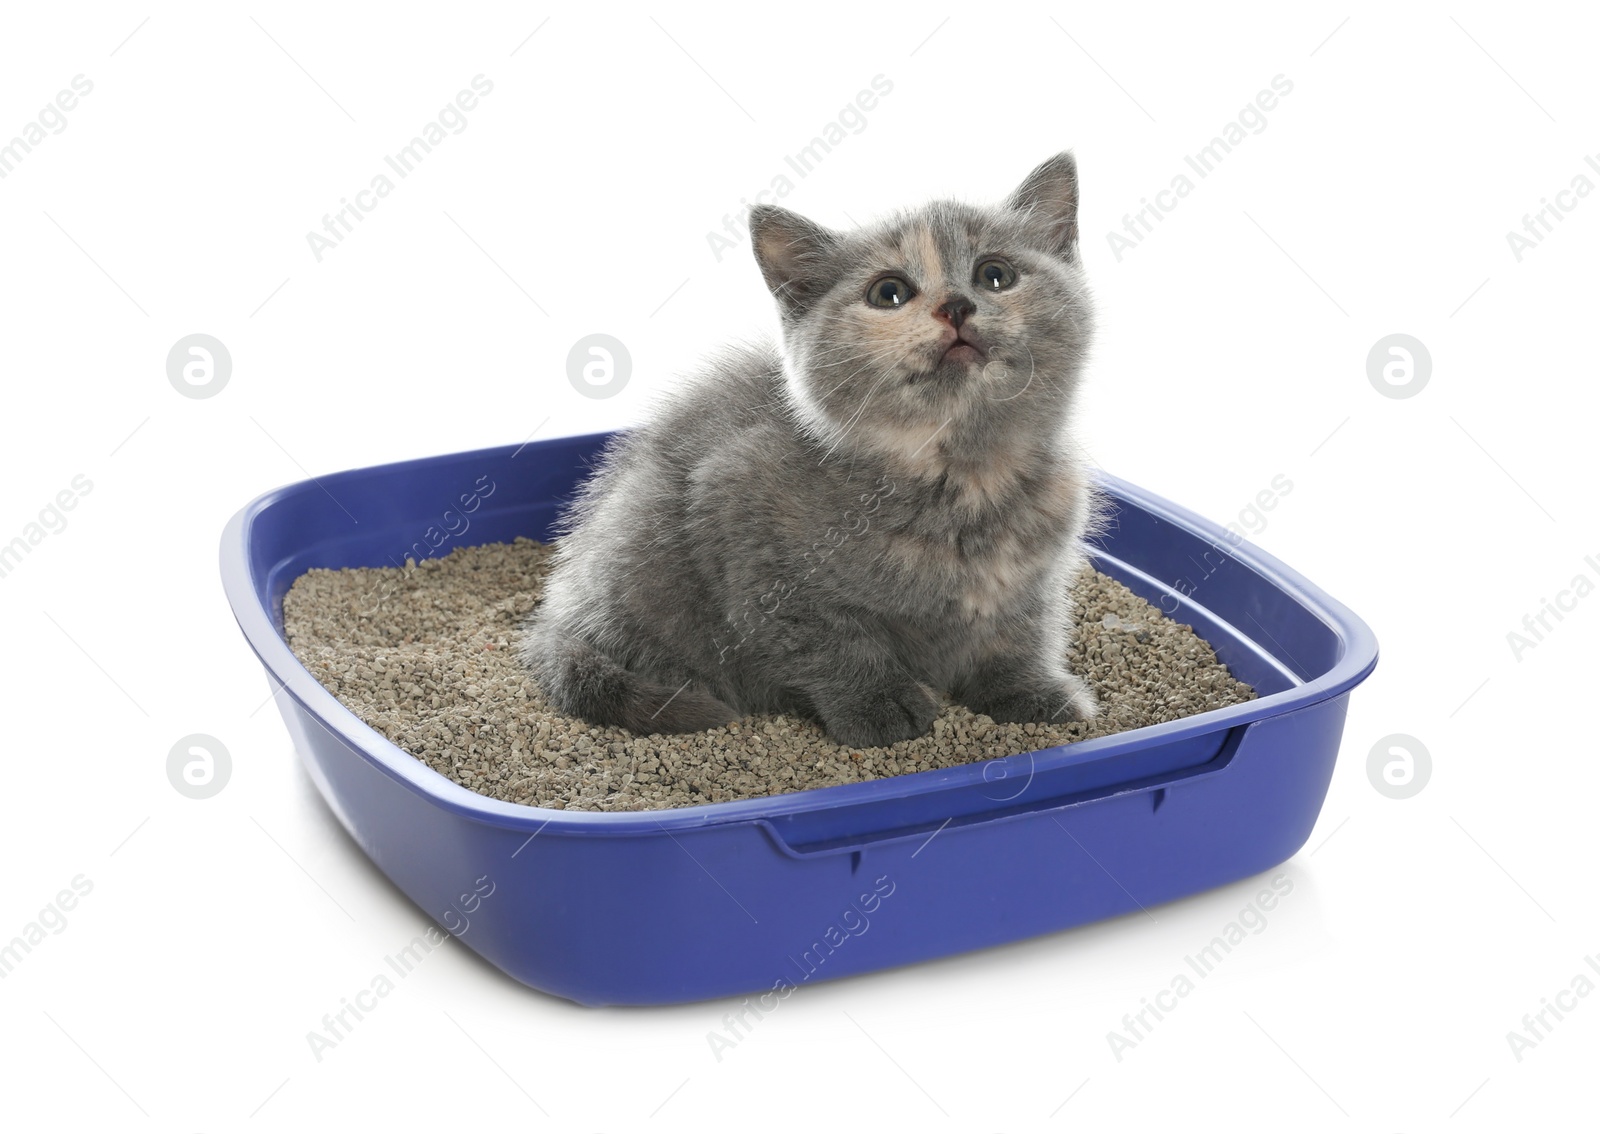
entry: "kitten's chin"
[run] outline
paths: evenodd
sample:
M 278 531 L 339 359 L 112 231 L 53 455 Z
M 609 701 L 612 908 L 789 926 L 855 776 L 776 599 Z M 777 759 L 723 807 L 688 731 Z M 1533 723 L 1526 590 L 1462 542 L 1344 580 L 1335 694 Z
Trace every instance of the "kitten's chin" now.
M 935 358 L 926 369 L 912 373 L 907 379 L 910 384 L 929 382 L 957 385 L 965 384 L 989 365 L 984 354 L 971 344 L 957 343 Z

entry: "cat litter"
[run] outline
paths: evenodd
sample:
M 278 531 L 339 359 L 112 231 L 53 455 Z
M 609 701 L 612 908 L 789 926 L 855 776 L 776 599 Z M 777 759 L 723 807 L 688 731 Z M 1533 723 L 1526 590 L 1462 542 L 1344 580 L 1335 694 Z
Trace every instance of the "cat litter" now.
M 1233 677 L 1206 642 L 1119 583 L 1086 567 L 1073 590 L 1076 631 L 1067 656 L 1068 668 L 1090 682 L 1102 709 L 1096 720 L 1058 724 L 998 724 L 946 698 L 929 734 L 883 747 L 852 749 L 831 742 L 817 723 L 781 715 L 756 715 L 698 733 L 640 736 L 619 728 L 595 727 L 550 708 L 513 649 L 518 626 L 539 601 L 551 545 L 520 537 L 513 542 L 466 547 L 404 567 L 313 569 L 296 579 L 284 600 L 284 631 L 294 654 L 329 692 L 398 747 L 466 789 L 509 802 L 562 810 L 625 811 L 682 807 L 761 797 L 991 760 L 1152 725 L 1251 700 L 1255 691 Z

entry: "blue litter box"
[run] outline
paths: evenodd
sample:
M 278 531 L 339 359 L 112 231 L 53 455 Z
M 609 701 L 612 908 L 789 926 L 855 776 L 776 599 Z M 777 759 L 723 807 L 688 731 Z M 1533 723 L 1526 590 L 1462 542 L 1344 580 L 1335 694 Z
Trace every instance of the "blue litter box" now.
M 257 498 L 230 520 L 221 542 L 221 576 L 236 619 L 271 680 L 292 739 L 331 809 L 375 864 L 441 926 L 519 982 L 583 1004 L 654 1004 L 754 993 L 768 1006 L 807 983 L 995 945 L 1145 908 L 1268 870 L 1302 848 L 1320 811 L 1336 760 L 1349 693 L 1376 665 L 1376 639 L 1360 618 L 1278 561 L 1248 544 L 1232 546 L 1223 528 L 1109 475 L 1100 479 L 1116 518 L 1093 549 L 1095 566 L 1199 632 L 1260 698 L 1165 724 L 984 763 L 745 801 L 632 813 L 557 811 L 500 802 L 463 789 L 401 750 L 341 705 L 293 656 L 283 636 L 282 597 L 306 569 L 391 565 L 463 544 L 547 538 L 553 519 L 609 436 L 600 433 L 354 470 L 282 488 Z

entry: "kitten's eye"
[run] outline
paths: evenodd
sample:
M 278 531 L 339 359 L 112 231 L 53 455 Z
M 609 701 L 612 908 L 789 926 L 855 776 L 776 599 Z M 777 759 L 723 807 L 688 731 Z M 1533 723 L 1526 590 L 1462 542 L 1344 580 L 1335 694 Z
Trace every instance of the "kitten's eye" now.
M 902 306 L 912 298 L 915 293 L 909 284 L 899 277 L 889 276 L 875 281 L 869 286 L 866 298 L 870 305 L 885 308 L 894 308 Z
M 1000 259 L 989 259 L 979 264 L 976 273 L 976 281 L 979 287 L 985 290 L 1001 290 L 1012 286 L 1016 280 L 1016 272 L 1008 263 Z

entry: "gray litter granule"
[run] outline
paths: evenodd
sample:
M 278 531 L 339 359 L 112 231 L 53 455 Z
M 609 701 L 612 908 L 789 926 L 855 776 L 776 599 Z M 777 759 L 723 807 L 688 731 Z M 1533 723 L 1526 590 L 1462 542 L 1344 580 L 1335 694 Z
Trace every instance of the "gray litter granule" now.
M 284 600 L 285 631 L 291 649 L 318 681 L 368 725 L 432 768 L 470 790 L 501 800 L 556 809 L 624 811 L 679 807 L 763 796 L 966 764 L 1119 732 L 1253 699 L 1254 690 L 1233 678 L 1207 643 L 1113 580 L 1086 568 L 1075 589 L 1076 636 L 1067 658 L 1070 670 L 1089 681 L 1102 707 L 1097 720 L 1064 724 L 999 724 L 947 700 L 928 735 L 878 748 L 850 749 L 831 742 L 818 724 L 782 715 L 759 715 L 693 734 L 639 736 L 618 728 L 596 727 L 550 709 L 512 648 L 521 622 L 540 600 L 550 546 L 522 538 L 513 543 L 465 547 L 405 568 L 313 569 L 296 580 Z

